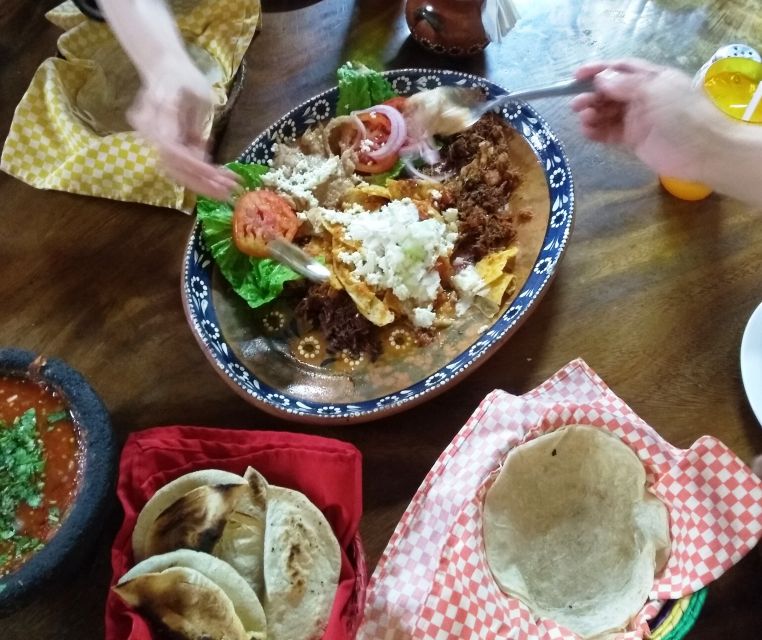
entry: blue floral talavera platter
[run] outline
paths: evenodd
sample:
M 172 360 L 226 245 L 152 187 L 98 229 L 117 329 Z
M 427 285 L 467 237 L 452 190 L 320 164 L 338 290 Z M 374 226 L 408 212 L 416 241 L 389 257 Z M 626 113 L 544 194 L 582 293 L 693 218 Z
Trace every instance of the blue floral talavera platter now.
M 319 333 L 301 325 L 286 302 L 277 301 L 256 311 L 248 308 L 219 274 L 201 236 L 199 223 L 194 226 L 185 252 L 183 270 L 183 301 L 191 329 L 208 359 L 234 390 L 259 408 L 290 419 L 309 422 L 363 422 L 404 410 L 447 389 L 488 359 L 526 319 L 550 283 L 568 241 L 574 217 L 574 190 L 571 172 L 561 144 L 542 118 L 525 102 L 513 102 L 502 107 L 501 116 L 518 132 L 511 144 L 511 159 L 523 180 L 510 199 L 512 209 L 527 212 L 518 228 L 519 254 L 514 271 L 519 282 L 515 293 L 491 320 L 475 312 L 437 333 L 432 343 L 420 348 L 406 328 L 395 323 L 381 331 L 382 355 L 372 362 L 365 356 L 331 352 Z M 241 161 L 265 163 L 272 157 L 274 143 L 293 142 L 310 126 L 334 116 L 338 93 L 335 87 L 297 106 L 257 137 L 241 156 Z M 418 69 L 387 71 L 385 75 L 400 96 L 444 85 L 482 88 L 490 99 L 507 91 L 479 77 L 459 72 Z

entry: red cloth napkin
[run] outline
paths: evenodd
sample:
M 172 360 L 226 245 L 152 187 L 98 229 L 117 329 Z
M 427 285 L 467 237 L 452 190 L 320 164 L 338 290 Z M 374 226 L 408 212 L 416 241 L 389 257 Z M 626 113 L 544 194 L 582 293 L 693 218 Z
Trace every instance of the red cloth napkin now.
M 156 490 L 183 474 L 202 469 L 215 468 L 243 475 L 248 465 L 254 467 L 272 484 L 301 491 L 324 513 L 339 541 L 342 551 L 342 564 L 337 592 L 324 640 L 348 640 L 354 636 L 358 615 L 355 589 L 359 577 L 364 585 L 364 561 L 355 562 L 353 545 L 362 513 L 361 455 L 355 447 L 346 443 L 321 437 L 278 432 L 229 430 L 195 427 L 159 427 L 131 434 L 122 451 L 117 491 L 125 516 L 112 548 L 112 586 L 134 563 L 131 546 L 131 535 L 139 512 Z M 106 603 L 106 640 L 151 640 L 152 634 L 144 618 L 128 608 L 111 590 Z

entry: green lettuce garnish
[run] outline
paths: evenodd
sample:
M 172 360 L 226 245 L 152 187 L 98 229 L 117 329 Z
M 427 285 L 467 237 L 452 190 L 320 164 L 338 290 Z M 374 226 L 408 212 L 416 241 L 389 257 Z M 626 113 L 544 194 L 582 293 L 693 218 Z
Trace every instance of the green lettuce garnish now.
M 250 307 L 257 308 L 274 300 L 281 294 L 285 282 L 303 277 L 279 262 L 267 258 L 261 259 L 248 256 L 242 253 L 236 248 L 232 235 L 233 208 L 230 204 L 199 196 L 197 202 L 197 215 L 202 225 L 203 237 L 221 273 L 230 284 L 236 293 L 242 297 Z M 264 165 L 232 162 L 225 165 L 240 176 L 246 190 L 252 190 L 262 186 L 261 176 L 270 169 Z
M 346 115 L 353 111 L 366 109 L 396 96 L 391 84 L 378 72 L 360 63 L 347 62 L 337 70 L 339 94 L 336 115 Z
M 405 168 L 404 162 L 398 159 L 394 166 L 389 170 L 382 173 L 364 176 L 365 181 L 375 185 L 386 186 L 386 181 L 389 179 L 396 179 Z

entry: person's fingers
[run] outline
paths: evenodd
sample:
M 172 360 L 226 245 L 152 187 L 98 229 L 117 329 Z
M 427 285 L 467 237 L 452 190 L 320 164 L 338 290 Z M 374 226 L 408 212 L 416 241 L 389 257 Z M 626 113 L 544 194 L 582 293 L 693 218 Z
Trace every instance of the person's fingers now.
M 640 74 L 617 71 L 611 69 L 607 69 L 596 75 L 594 81 L 594 85 L 597 91 L 600 91 L 606 98 L 620 102 L 627 103 L 631 101 L 637 96 L 639 89 L 643 86 L 644 76 Z
M 594 93 L 585 93 L 574 97 L 569 104 L 574 112 L 579 113 L 589 108 L 610 115 L 617 113 L 621 114 L 623 107 L 622 103 L 608 99 L 605 95 Z
M 582 125 L 581 128 L 583 135 L 594 142 L 604 143 L 608 144 L 621 142 L 621 129 L 617 126 L 594 126 Z
M 183 167 L 165 164 L 164 168 L 166 172 L 172 179 L 181 184 L 190 190 L 198 194 L 222 201 L 228 201 L 236 189 L 238 184 L 234 181 L 228 181 L 226 177 L 221 175 L 205 175 L 189 171 Z
M 205 125 L 208 119 L 211 115 L 212 106 L 210 101 L 206 97 L 185 89 L 182 89 L 180 97 L 180 103 L 183 107 L 179 115 L 180 126 L 182 135 L 181 139 L 188 145 L 195 146 L 203 148 L 205 143 L 204 136 Z
M 640 58 L 631 58 L 624 58 L 612 61 L 609 64 L 610 68 L 616 71 L 627 73 L 635 73 L 654 74 L 662 71 L 665 67 L 650 62 L 650 61 Z
M 591 79 L 600 73 L 609 69 L 625 73 L 656 73 L 664 69 L 663 68 L 644 59 L 636 58 L 621 58 L 610 60 L 602 60 L 586 63 L 579 67 L 574 74 L 576 79 L 581 80 L 587 80 Z
M 165 169 L 171 176 L 189 188 L 201 194 L 220 199 L 227 199 L 239 183 L 236 175 L 228 170 L 211 164 L 195 156 L 194 153 L 185 148 L 178 145 L 170 144 L 160 149 L 161 158 Z
M 595 109 L 591 108 L 587 108 L 579 113 L 579 117 L 580 123 L 584 126 L 594 126 L 609 120 L 601 116 L 600 112 Z
M 608 132 L 614 133 L 623 131 L 623 121 L 621 116 L 613 116 L 602 114 L 594 110 L 586 110 L 580 113 L 580 127 L 590 129 L 604 130 Z
M 584 93 L 573 97 L 570 102 L 571 109 L 576 113 L 578 113 L 587 108 L 594 107 L 597 103 L 597 94 L 593 93 Z
M 599 73 L 609 67 L 609 63 L 603 62 L 591 62 L 583 65 L 576 70 L 574 74 L 575 79 L 582 81 L 591 79 Z

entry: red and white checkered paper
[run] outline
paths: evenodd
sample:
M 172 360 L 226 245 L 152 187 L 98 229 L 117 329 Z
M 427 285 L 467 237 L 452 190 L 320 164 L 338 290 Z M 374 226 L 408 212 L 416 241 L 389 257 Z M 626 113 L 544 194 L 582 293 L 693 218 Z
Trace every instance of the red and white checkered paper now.
M 363 622 L 358 635 L 359 640 L 394 640 L 412 638 L 423 640 L 577 639 L 577 635 L 547 619 L 535 617 L 524 603 L 501 592 L 491 575 L 484 555 L 481 522 L 483 496 L 510 448 L 565 425 L 583 423 L 606 429 L 631 447 L 645 465 L 649 487 L 669 508 L 672 549 L 668 564 L 655 581 L 649 600 L 620 639 L 633 640 L 648 634 L 648 621 L 657 614 L 665 600 L 685 596 L 715 580 L 753 548 L 762 535 L 762 482 L 725 445 L 711 437 L 700 437 L 689 450 L 681 450 L 667 443 L 604 384 L 582 360 L 575 360 L 535 389 L 519 398 L 498 390 L 489 394 L 433 466 L 399 523 L 371 579 Z

